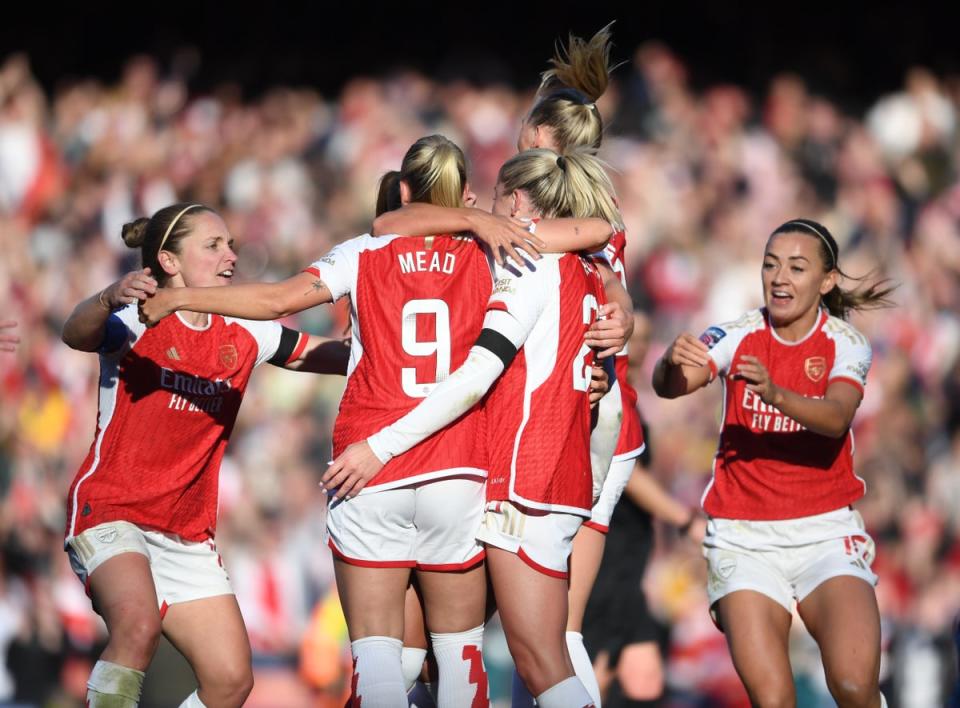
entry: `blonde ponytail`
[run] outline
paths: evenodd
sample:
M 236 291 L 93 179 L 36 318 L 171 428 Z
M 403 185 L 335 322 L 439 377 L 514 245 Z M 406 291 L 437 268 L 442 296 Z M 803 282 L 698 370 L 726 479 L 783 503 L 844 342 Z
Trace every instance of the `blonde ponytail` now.
M 420 139 L 409 149 L 404 157 L 398 179 L 407 184 L 411 193 L 411 202 L 423 202 L 446 207 L 463 207 L 463 193 L 466 182 L 466 164 L 464 154 L 455 143 L 440 135 L 431 135 Z
M 553 67 L 542 73 L 539 94 L 543 95 L 557 89 L 571 88 L 580 92 L 591 102 L 596 102 L 608 88 L 609 76 L 613 69 L 610 65 L 612 21 L 588 40 L 570 34 L 567 45 L 556 44 L 554 56 L 548 61 Z

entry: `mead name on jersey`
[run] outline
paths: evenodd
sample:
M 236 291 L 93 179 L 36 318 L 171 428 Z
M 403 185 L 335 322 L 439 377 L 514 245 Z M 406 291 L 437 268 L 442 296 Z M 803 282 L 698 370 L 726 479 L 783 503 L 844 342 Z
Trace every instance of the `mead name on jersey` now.
M 232 389 L 232 384 L 229 378 L 225 380 L 218 379 L 212 380 L 194 375 L 178 372 L 161 366 L 160 384 L 162 388 L 171 391 L 171 396 L 167 407 L 171 409 L 190 412 L 218 413 L 222 410 L 224 394 Z
M 751 430 L 761 432 L 780 432 L 789 433 L 807 430 L 806 428 L 792 418 L 784 414 L 772 405 L 764 403 L 759 395 L 750 390 L 745 388 L 742 403 L 744 409 L 751 412 Z M 805 396 L 809 398 L 823 399 L 823 396 Z
M 455 268 L 456 256 L 452 253 L 445 253 L 421 251 L 413 251 L 415 252 L 399 253 L 398 258 L 402 273 L 426 272 L 433 273 L 453 274 Z

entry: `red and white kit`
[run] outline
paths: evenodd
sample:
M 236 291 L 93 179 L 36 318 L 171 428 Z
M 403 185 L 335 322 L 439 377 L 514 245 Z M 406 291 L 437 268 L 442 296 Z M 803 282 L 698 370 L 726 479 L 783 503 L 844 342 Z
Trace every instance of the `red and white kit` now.
M 277 362 L 285 330 L 278 323 L 249 321 L 210 315 L 207 326 L 198 328 L 186 323 L 179 314 L 165 318 L 155 327 L 147 330 L 139 321 L 135 303 L 109 316 L 102 348 L 98 418 L 94 443 L 70 487 L 65 544 L 75 571 L 84 583 L 100 564 L 121 552 L 138 552 L 149 557 L 160 606 L 232 592 L 214 543 L 218 504 L 219 468 L 252 368 L 268 360 L 283 364 L 298 357 L 308 338 L 300 333 L 284 362 Z
M 192 542 L 214 537 L 217 517 L 219 468 L 252 368 L 274 357 L 280 345 L 282 328 L 280 324 L 210 316 L 206 327 L 197 328 L 186 323 L 178 313 L 165 319 L 149 330 L 139 322 L 135 303 L 111 315 L 100 359 L 99 411 L 94 441 L 69 491 L 66 539 L 107 521 L 124 520 L 142 527 L 176 535 Z M 296 349 L 301 351 L 307 340 L 304 334 Z
M 616 378 L 616 383 L 609 393 L 601 402 L 601 419 L 593 435 L 595 439 L 601 432 L 604 410 L 610 397 L 619 394 L 620 398 L 617 414 L 623 414 L 609 467 L 601 477 L 602 482 L 592 509 L 591 518 L 584 524 L 595 530 L 606 533 L 615 507 L 632 473 L 635 459 L 643 453 L 645 444 L 638 406 L 638 394 L 628 380 L 629 360 L 627 344 L 614 357 L 613 365 Z M 619 230 L 612 237 L 603 252 L 612 269 L 617 275 L 623 287 L 627 289 L 625 261 L 626 236 L 624 230 Z
M 859 514 L 850 505 L 864 494 L 864 482 L 853 473 L 853 433 L 836 440 L 808 431 L 796 421 L 762 402 L 734 373 L 741 356 L 756 356 L 767 368 L 775 384 L 810 398 L 823 398 L 830 384 L 841 381 L 862 391 L 871 362 L 871 349 L 866 338 L 846 322 L 821 311 L 811 331 L 797 343 L 779 340 L 763 310 L 753 310 L 736 321 L 707 329 L 700 338 L 709 348 L 711 373 L 724 384 L 724 413 L 713 478 L 704 495 L 703 506 L 710 517 L 703 548 L 708 568 L 708 595 L 711 606 L 725 595 L 740 590 L 758 591 L 782 605 L 788 612 L 822 583 L 836 576 L 855 576 L 874 586 L 877 580 L 870 567 L 875 548 Z
M 473 239 L 453 236 L 408 237 L 363 235 L 335 247 L 307 270 L 322 280 L 335 299 L 351 296 L 352 342 L 347 384 L 333 432 L 334 456 L 407 413 L 466 359 L 470 346 L 479 334 L 492 280 L 486 256 Z M 479 561 L 482 556 L 463 510 L 470 502 L 448 504 L 449 514 L 438 520 L 435 509 L 428 521 L 408 488 L 427 482 L 437 483 L 451 477 L 469 477 L 479 486 L 487 474 L 487 451 L 482 409 L 477 407 L 402 455 L 390 460 L 356 499 L 332 504 L 328 517 L 329 545 L 346 562 L 369 565 L 415 566 L 448 569 Z M 422 545 L 426 524 L 442 524 L 445 542 Z M 474 490 L 466 492 L 468 499 L 477 497 Z M 422 499 L 420 507 L 436 504 Z
M 517 333 L 503 333 L 517 345 L 523 344 L 513 361 L 492 389 L 486 403 L 491 455 L 490 474 L 487 485 L 488 509 L 478 539 L 516 553 L 535 569 L 554 576 L 565 576 L 572 539 L 584 519 L 589 517 L 593 499 L 593 480 L 590 461 L 590 414 L 588 392 L 594 353 L 584 342 L 585 332 L 594 321 L 605 298 L 601 277 L 592 261 L 571 254 L 542 257 L 533 272 L 519 272 L 498 268 L 496 285 L 488 307 L 488 314 L 506 312 L 517 325 Z
M 841 381 L 862 391 L 871 362 L 871 348 L 866 338 L 846 322 L 821 311 L 811 331 L 798 342 L 781 341 L 769 324 L 764 309 L 751 311 L 734 322 L 708 328 L 700 338 L 708 346 L 712 376 L 721 378 L 724 388 L 724 410 L 718 450 L 714 462 L 713 479 L 702 497 L 704 510 L 712 517 L 753 520 L 781 520 L 815 515 L 845 507 L 861 497 L 865 489 L 863 481 L 854 474 L 852 457 L 854 448 L 852 431 L 838 440 L 810 432 L 747 389 L 745 380 L 734 377 L 739 359 L 746 355 L 756 356 L 768 370 L 774 384 L 808 397 L 823 398 L 830 384 Z

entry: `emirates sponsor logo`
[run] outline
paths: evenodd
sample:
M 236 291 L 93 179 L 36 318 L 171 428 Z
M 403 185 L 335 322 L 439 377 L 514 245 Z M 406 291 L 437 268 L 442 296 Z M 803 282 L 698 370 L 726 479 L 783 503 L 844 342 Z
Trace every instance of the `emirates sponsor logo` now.
M 814 356 L 806 359 L 804 365 L 804 369 L 807 376 L 811 381 L 816 382 L 820 381 L 826 373 L 826 359 L 822 356 Z
M 236 346 L 231 344 L 223 345 L 219 348 L 219 361 L 225 366 L 232 369 L 238 363 L 238 352 Z

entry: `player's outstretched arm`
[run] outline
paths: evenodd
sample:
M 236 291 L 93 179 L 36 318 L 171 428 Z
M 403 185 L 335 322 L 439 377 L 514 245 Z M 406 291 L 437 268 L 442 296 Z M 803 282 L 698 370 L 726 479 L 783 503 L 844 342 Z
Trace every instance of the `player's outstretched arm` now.
M 328 288 L 317 275 L 305 271 L 277 283 L 264 283 L 194 288 L 162 288 L 155 295 L 140 304 L 140 320 L 149 326 L 154 325 L 164 317 L 176 311 L 204 312 L 255 320 L 270 320 L 279 319 L 320 304 L 331 302 L 332 296 Z
M 523 251 L 534 260 L 539 258 L 538 248 L 542 248 L 545 244 L 529 231 L 529 225 L 518 220 L 492 214 L 483 210 L 471 207 L 445 207 L 419 202 L 405 205 L 401 208 L 383 213 L 374 220 L 372 231 L 373 235 L 398 234 L 412 236 L 426 236 L 434 234 L 470 232 L 489 246 L 497 261 L 502 266 L 508 257 L 522 267 L 526 261 L 518 251 Z
M 336 489 L 336 498 L 352 497 L 359 493 L 390 459 L 407 451 L 464 414 L 482 398 L 505 368 L 504 360 L 481 343 L 485 335 L 481 332 L 481 338 L 471 349 L 466 361 L 445 380 L 437 384 L 431 393 L 412 410 L 392 424 L 382 429 L 362 442 L 350 445 L 329 467 L 322 478 L 320 485 L 327 489 Z
M 303 372 L 333 375 L 346 375 L 350 353 L 350 339 L 342 339 L 330 338 L 314 335 L 305 335 L 307 340 L 302 352 L 286 363 L 283 368 Z
M 112 311 L 135 301 L 142 302 L 157 292 L 157 281 L 151 276 L 149 268 L 126 273 L 122 278 L 101 291 L 78 304 L 64 324 L 62 335 L 62 341 L 73 349 L 92 352 L 100 347 L 104 338 L 106 323 Z
M 662 398 L 674 398 L 691 393 L 706 385 L 712 376 L 709 367 L 709 349 L 703 342 L 688 333 L 683 333 L 677 337 L 657 363 L 653 373 L 652 384 L 656 393 Z
M 763 402 L 773 406 L 811 431 L 832 438 L 842 438 L 849 429 L 856 411 L 862 399 L 862 391 L 846 379 L 839 379 L 829 385 L 823 399 L 810 398 L 774 384 L 766 367 L 756 356 L 742 356 L 736 374 L 747 381 L 747 388 L 759 396 Z

